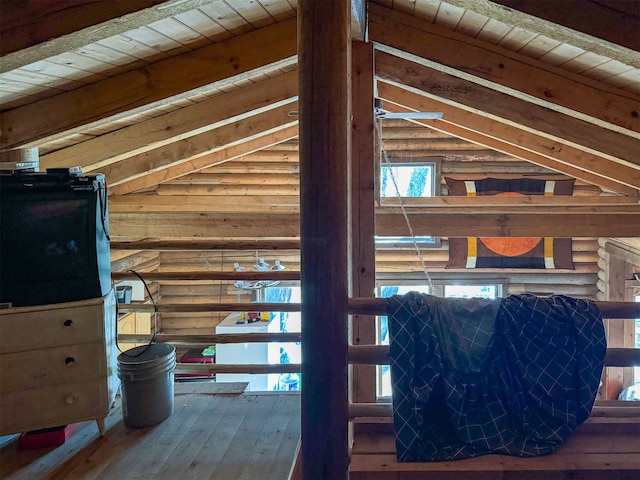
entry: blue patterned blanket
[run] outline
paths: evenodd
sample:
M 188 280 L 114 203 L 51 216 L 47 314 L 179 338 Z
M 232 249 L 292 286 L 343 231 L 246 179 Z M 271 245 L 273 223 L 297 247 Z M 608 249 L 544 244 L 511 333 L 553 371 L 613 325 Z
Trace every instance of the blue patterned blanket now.
M 537 297 L 533 295 L 514 295 L 499 300 L 471 299 L 445 299 L 415 292 L 390 297 L 387 304 L 390 338 L 390 363 L 397 453 L 398 461 L 431 461 L 459 459 L 494 453 L 526 457 L 547 454 L 556 450 L 590 414 L 599 385 L 606 348 L 605 335 L 599 308 L 591 301 L 563 296 Z

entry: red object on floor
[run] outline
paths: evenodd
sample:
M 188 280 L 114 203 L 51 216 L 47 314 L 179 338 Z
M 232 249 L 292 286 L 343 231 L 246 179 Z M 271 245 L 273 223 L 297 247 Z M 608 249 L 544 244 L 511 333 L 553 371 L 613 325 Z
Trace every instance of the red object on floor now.
M 65 443 L 75 428 L 76 424 L 68 424 L 70 425 L 49 428 L 22 433 L 18 440 L 18 446 L 19 450 L 25 450 L 39 448 L 59 446 Z
M 180 363 L 215 364 L 215 356 L 205 356 L 202 354 L 202 350 L 196 349 L 191 349 L 181 356 L 179 361 Z M 174 374 L 174 378 L 178 380 L 195 379 L 200 379 L 215 378 L 215 374 L 185 373 L 180 373 L 178 374 Z

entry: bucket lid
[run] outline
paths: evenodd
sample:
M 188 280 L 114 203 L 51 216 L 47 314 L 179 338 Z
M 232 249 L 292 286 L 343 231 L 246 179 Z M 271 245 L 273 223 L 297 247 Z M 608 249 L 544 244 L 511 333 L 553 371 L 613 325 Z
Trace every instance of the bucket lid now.
M 151 343 L 153 344 L 136 347 L 118 355 L 117 360 L 119 364 L 137 364 L 151 362 L 160 358 L 175 355 L 175 348 L 172 344 L 166 343 Z

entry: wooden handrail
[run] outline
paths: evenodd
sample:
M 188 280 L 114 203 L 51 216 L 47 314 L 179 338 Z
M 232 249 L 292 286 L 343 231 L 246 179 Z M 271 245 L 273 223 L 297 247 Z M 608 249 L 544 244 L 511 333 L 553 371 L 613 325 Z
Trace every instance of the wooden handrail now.
M 257 281 L 261 280 L 295 281 L 300 280 L 301 276 L 300 271 L 282 270 L 284 271 L 278 271 L 258 272 L 254 271 L 242 272 L 217 272 L 213 271 L 199 272 L 139 272 L 140 276 L 146 281 L 150 282 L 157 281 L 187 281 L 210 280 L 222 280 L 229 281 L 242 280 Z M 131 272 L 112 272 L 112 276 L 115 281 L 128 280 L 139 280 L 139 276 Z
M 256 333 L 239 333 L 204 335 L 172 335 L 160 334 L 155 336 L 154 342 L 159 343 L 170 343 L 174 345 L 191 346 L 202 345 L 206 346 L 219 343 L 250 343 L 279 342 L 283 343 L 290 342 L 301 342 L 301 333 L 297 332 L 258 332 Z M 151 338 L 151 334 L 118 334 L 118 341 L 121 343 L 147 343 Z
M 384 418 L 391 417 L 393 413 L 392 403 L 352 403 L 348 405 L 349 418 L 352 420 L 356 418 Z M 627 401 L 627 405 L 618 405 L 612 406 L 596 403 L 591 412 L 591 417 L 600 417 L 605 416 L 609 418 L 615 417 L 619 418 L 640 417 L 640 402 Z
M 389 345 L 361 345 L 359 346 L 350 346 L 348 350 L 348 363 L 352 364 L 389 365 Z M 630 348 L 608 348 L 604 362 L 604 366 L 615 367 L 631 367 L 640 366 L 640 349 Z
M 257 374 L 298 373 L 301 371 L 301 365 L 292 363 L 286 364 L 206 364 L 184 363 L 177 363 L 175 367 L 175 373 L 217 374 L 221 373 L 230 374 Z
M 171 313 L 180 312 L 184 313 L 207 312 L 269 311 L 294 312 L 301 311 L 301 303 L 201 303 L 197 304 L 157 304 L 157 311 L 161 313 Z M 595 302 L 604 318 L 609 319 L 630 319 L 640 318 L 640 302 L 608 302 L 599 301 Z M 356 315 L 386 315 L 386 298 L 351 298 L 348 302 L 348 313 Z M 120 312 L 153 312 L 155 308 L 151 304 L 134 303 L 130 304 L 119 304 Z
M 209 312 L 236 312 L 249 311 L 272 312 L 301 312 L 301 303 L 209 303 L 187 304 L 164 304 L 160 303 L 155 308 L 158 313 L 186 313 Z M 133 303 L 131 304 L 118 304 L 119 312 L 135 312 L 154 313 L 154 306 L 147 303 Z
M 603 318 L 610 319 L 629 319 L 640 318 L 640 302 L 624 302 L 602 301 L 596 301 L 595 303 L 599 308 Z M 349 299 L 349 313 L 360 315 L 387 315 L 386 308 L 386 298 L 379 298 L 371 297 L 369 298 L 353 298 Z

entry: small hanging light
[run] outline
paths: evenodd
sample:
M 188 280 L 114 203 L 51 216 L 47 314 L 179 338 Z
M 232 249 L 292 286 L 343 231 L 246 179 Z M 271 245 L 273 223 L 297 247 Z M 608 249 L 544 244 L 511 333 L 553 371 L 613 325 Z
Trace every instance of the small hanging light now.
M 275 260 L 275 263 L 273 267 L 271 267 L 271 270 L 278 271 L 279 271 L 285 270 L 286 267 L 281 264 L 280 260 Z

